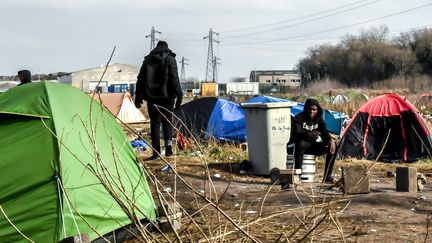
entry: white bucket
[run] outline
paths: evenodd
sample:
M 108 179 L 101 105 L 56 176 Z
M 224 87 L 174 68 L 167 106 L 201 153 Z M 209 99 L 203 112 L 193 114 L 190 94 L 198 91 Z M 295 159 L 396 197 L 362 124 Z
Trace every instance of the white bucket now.
M 302 169 L 302 173 L 300 177 L 301 181 L 304 182 L 314 182 L 316 169 L 315 160 L 315 155 L 305 154 L 303 157 Z M 289 169 L 293 169 L 294 167 L 294 155 L 289 154 L 287 157 L 286 168 Z

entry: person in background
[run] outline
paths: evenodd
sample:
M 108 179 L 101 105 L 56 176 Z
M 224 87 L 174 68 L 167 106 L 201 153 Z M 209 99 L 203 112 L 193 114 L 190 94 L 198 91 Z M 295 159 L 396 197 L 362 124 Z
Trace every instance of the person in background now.
M 173 129 L 172 124 L 172 113 L 174 109 L 178 109 L 182 102 L 183 95 L 179 81 L 177 63 L 175 58 L 176 54 L 171 51 L 165 41 L 159 41 L 156 46 L 145 58 L 139 72 L 137 79 L 135 97 L 135 107 L 141 108 L 143 100 L 147 101 L 148 112 L 150 117 L 151 139 L 153 150 L 153 154 L 148 160 L 153 160 L 159 158 L 161 148 L 160 143 L 160 129 L 161 123 L 163 132 L 165 144 L 165 156 L 169 156 L 173 155 L 172 146 Z
M 20 85 L 19 83 L 18 86 L 21 85 L 29 83 L 31 83 L 31 74 L 29 70 L 21 70 L 19 71 L 18 72 L 18 76 L 20 81 Z
M 326 161 L 323 181 L 331 184 L 334 180 L 332 175 L 332 171 L 336 156 L 336 144 L 334 140 L 326 130 L 326 125 L 323 116 L 323 110 L 317 100 L 313 99 L 307 99 L 305 103 L 304 110 L 293 118 L 291 123 L 292 123 L 290 140 L 287 145 L 294 144 L 294 149 L 295 169 L 302 169 L 303 155 L 306 154 L 321 155 L 326 154 Z

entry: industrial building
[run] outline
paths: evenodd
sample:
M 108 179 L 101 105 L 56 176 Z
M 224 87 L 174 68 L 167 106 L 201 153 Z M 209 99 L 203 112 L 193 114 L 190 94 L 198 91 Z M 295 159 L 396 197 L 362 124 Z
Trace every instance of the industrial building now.
M 300 86 L 301 82 L 301 76 L 300 72 L 292 70 L 253 70 L 250 74 L 250 82 L 254 82 L 272 84 L 278 84 L 296 87 Z
M 133 95 L 134 90 L 134 86 L 137 80 L 137 76 L 140 68 L 136 66 L 125 64 L 114 63 L 109 65 L 99 85 L 98 91 L 102 92 L 123 93 L 130 90 Z M 106 66 L 102 65 L 98 67 L 68 73 L 64 73 L 58 76 L 58 81 L 64 83 L 69 84 L 80 89 L 85 92 L 90 92 L 94 91 L 98 83 L 101 78 Z

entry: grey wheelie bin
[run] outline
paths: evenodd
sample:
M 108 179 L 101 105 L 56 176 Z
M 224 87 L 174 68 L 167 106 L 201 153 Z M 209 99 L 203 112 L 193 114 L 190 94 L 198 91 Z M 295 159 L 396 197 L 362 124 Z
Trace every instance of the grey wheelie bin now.
M 286 169 L 286 145 L 290 138 L 291 126 L 291 107 L 297 104 L 294 102 L 275 102 L 273 103 L 244 103 L 239 106 L 245 110 L 246 122 L 246 129 L 248 149 L 249 160 L 252 166 L 252 173 L 256 175 L 269 175 L 272 168 Z

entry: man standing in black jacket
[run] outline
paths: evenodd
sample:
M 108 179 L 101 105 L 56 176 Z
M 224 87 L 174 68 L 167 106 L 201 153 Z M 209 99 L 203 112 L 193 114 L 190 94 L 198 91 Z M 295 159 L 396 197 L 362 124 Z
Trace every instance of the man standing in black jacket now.
M 172 111 L 180 107 L 182 100 L 182 92 L 179 80 L 177 64 L 175 58 L 176 54 L 171 51 L 165 41 L 159 41 L 154 49 L 145 58 L 141 67 L 140 72 L 137 78 L 135 97 L 135 106 L 141 109 L 142 101 L 146 99 L 151 125 L 151 137 L 153 150 L 153 154 L 150 158 L 150 160 L 159 158 L 160 150 L 160 128 L 161 122 L 165 143 L 165 155 L 170 157 L 173 153 L 172 148 L 173 127 L 172 126 Z
M 323 116 L 323 110 L 317 100 L 313 99 L 306 100 L 303 112 L 295 116 L 292 120 L 291 135 L 289 144 L 295 144 L 294 149 L 295 169 L 302 169 L 303 155 L 307 154 L 321 155 L 326 154 L 326 161 L 323 181 L 328 182 L 333 182 L 332 171 L 335 160 L 336 145 L 334 140 L 326 130 L 326 125 Z

